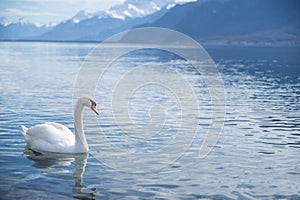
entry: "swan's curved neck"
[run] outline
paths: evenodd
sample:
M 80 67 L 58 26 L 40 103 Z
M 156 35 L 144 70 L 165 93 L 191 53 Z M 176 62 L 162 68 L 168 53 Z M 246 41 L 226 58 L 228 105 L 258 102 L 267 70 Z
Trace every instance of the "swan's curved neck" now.
M 74 118 L 75 136 L 75 150 L 79 152 L 87 152 L 88 150 L 88 143 L 87 143 L 83 128 L 83 119 L 82 115 L 84 106 L 82 102 L 80 100 L 76 103 L 74 111 Z

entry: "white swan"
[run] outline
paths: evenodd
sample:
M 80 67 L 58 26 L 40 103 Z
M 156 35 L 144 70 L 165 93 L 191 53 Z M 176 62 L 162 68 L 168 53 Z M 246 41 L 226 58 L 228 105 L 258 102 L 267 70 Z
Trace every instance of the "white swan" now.
M 22 133 L 24 137 L 26 142 L 30 147 L 32 149 L 36 151 L 43 151 L 59 153 L 79 153 L 88 152 L 88 145 L 83 129 L 82 118 L 82 114 L 84 106 L 90 107 L 97 115 L 99 114 L 96 108 L 96 101 L 89 97 L 83 97 L 78 100 L 75 106 L 74 113 L 74 119 L 75 135 L 65 126 L 57 123 L 51 122 L 46 123 L 34 126 L 28 129 L 24 126 L 21 127 Z

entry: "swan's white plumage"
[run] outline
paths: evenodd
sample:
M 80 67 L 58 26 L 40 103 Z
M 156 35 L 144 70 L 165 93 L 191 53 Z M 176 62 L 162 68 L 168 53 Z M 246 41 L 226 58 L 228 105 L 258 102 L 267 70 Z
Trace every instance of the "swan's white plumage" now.
M 81 97 L 75 107 L 74 116 L 75 122 L 74 120 L 75 130 L 75 135 L 65 126 L 61 124 L 53 122 L 49 122 L 31 127 L 29 129 L 24 126 L 21 127 L 21 130 L 26 142 L 33 150 L 38 151 L 44 151 L 62 153 L 80 153 L 88 151 L 88 145 L 83 131 L 82 124 L 82 111 L 84 106 L 91 107 L 92 110 L 98 114 L 95 101 L 88 97 Z
M 38 125 L 32 127 L 27 130 L 25 135 L 25 139 L 28 145 L 34 150 L 44 151 L 55 152 L 71 153 L 73 148 L 69 148 L 75 145 L 75 137 L 71 131 L 65 126 L 57 123 L 51 122 L 50 122 L 42 124 Z

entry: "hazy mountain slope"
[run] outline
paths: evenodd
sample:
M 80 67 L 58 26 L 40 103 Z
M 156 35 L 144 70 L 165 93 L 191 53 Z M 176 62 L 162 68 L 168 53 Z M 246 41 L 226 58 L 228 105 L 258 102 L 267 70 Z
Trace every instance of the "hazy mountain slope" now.
M 52 30 L 35 39 L 42 40 L 53 40 L 70 41 L 74 40 L 89 41 L 96 41 L 103 40 L 112 35 L 121 31 L 127 30 L 137 25 L 145 23 L 150 22 L 157 19 L 164 14 L 165 14 L 165 10 L 161 8 L 170 2 L 173 2 L 173 0 L 154 0 L 150 1 L 146 0 L 126 0 L 123 4 L 119 5 L 113 7 L 107 11 L 101 11 L 91 14 L 84 11 L 78 12 L 75 16 L 68 20 L 63 22 L 58 25 Z
M 2 25 L 1 23 L 0 30 L 0 40 L 16 40 L 31 37 L 37 36 L 42 34 L 48 31 L 51 27 L 42 26 L 40 27 L 37 26 L 22 18 L 18 21 L 13 23 L 9 23 L 6 25 Z
M 190 3 L 183 5 L 178 5 L 172 9 L 161 18 L 152 23 L 145 24 L 142 26 L 156 26 L 174 29 L 182 32 L 198 40 L 203 40 L 228 39 L 233 40 L 237 39 L 252 40 L 259 39 L 263 40 L 270 39 L 270 33 L 275 33 L 272 35 L 274 40 L 281 38 L 286 40 L 294 38 L 299 38 L 300 23 L 300 1 L 296 0 L 207 0 L 194 3 Z

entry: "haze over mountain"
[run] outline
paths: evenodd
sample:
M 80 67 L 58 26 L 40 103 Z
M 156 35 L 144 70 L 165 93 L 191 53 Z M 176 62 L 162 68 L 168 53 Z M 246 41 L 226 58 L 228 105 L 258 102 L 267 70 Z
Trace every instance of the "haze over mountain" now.
M 28 22 L 26 28 L 30 29 L 30 31 L 26 32 L 25 27 L 19 30 L 15 29 L 11 32 L 10 24 L 16 24 L 14 23 L 4 22 L 5 18 L 0 20 L 0 40 L 44 40 L 67 41 L 71 41 L 82 40 L 87 41 L 93 40 L 97 41 L 102 40 L 111 35 L 120 31 L 127 30 L 137 25 L 150 22 L 158 18 L 167 11 L 162 8 L 170 3 L 180 2 L 180 0 L 126 0 L 123 4 L 115 6 L 105 11 L 101 11 L 93 13 L 88 13 L 83 10 L 80 11 L 71 18 L 62 22 L 55 26 L 50 28 L 45 31 L 45 26 L 40 26 L 40 27 Z
M 229 42 L 233 41 L 268 42 L 288 42 L 292 43 L 300 41 L 300 0 L 205 0 L 194 3 L 190 3 L 183 5 L 178 5 L 172 9 L 162 17 L 152 23 L 145 24 L 139 27 L 151 26 L 156 27 L 163 27 L 173 29 L 184 33 L 197 40 L 208 41 Z
M 74 17 L 59 24 L 52 30 L 35 39 L 44 40 L 55 40 L 72 41 L 76 40 L 85 41 L 96 41 L 103 40 L 115 33 L 122 31 L 127 30 L 137 25 L 153 21 L 165 14 L 167 10 L 162 6 L 166 6 L 170 2 L 174 1 L 156 0 L 151 1 L 145 0 L 126 0 L 123 4 L 113 7 L 107 11 L 101 11 L 94 13 L 86 13 L 85 11 L 81 11 L 74 16 Z
M 69 19 L 62 22 L 55 26 L 46 25 L 42 26 L 37 26 L 21 18 L 18 22 L 12 23 L 3 18 L 0 18 L 0 40 L 36 40 L 59 41 L 101 41 L 116 33 L 136 27 L 163 27 L 173 29 L 182 32 L 199 41 L 211 43 L 223 44 L 240 43 L 271 43 L 294 44 L 300 44 L 300 1 L 296 0 L 197 0 L 199 1 L 183 4 L 178 4 L 179 0 L 127 0 L 123 4 L 115 6 L 108 10 L 91 13 L 82 10 Z
M 34 24 L 23 18 L 21 18 L 16 22 L 11 22 L 4 18 L 1 18 L 0 23 L 0 39 L 3 40 L 15 40 L 22 39 L 30 37 L 35 37 L 43 34 L 52 29 L 52 27 L 48 25 L 38 26 Z

